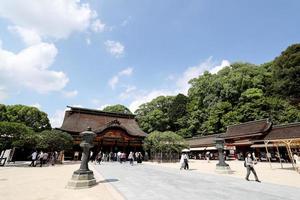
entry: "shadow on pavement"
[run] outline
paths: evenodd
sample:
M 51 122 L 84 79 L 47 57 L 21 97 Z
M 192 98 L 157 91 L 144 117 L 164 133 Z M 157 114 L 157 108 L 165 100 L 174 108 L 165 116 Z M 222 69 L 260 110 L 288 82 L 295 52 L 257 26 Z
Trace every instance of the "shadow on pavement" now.
M 102 183 L 106 183 L 115 182 L 119 181 L 119 179 L 104 179 L 106 180 L 98 181 L 97 184 Z

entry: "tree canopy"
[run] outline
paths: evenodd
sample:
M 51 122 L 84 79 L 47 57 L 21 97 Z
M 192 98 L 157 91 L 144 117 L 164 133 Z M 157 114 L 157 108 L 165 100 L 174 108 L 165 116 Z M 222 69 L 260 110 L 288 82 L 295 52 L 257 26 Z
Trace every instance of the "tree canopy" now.
M 144 149 L 148 151 L 149 149 L 152 154 L 160 152 L 167 153 L 177 153 L 181 152 L 182 149 L 186 147 L 185 141 L 182 137 L 175 133 L 170 131 L 161 132 L 157 131 L 154 131 L 148 135 L 144 141 Z
M 141 105 L 136 112 L 138 121 L 141 127 L 144 131 L 149 133 L 155 131 L 173 131 L 185 137 L 189 137 L 195 135 L 204 135 L 225 132 L 228 125 L 266 118 L 270 118 L 275 124 L 287 123 L 300 121 L 300 44 L 296 44 L 289 47 L 276 58 L 273 61 L 259 65 L 241 62 L 232 64 L 222 69 L 216 74 L 212 74 L 206 71 L 198 77 L 190 80 L 190 86 L 187 97 L 181 94 L 174 96 L 160 96 L 147 103 Z
M 38 108 L 22 105 L 6 105 L 0 104 L 0 120 L 3 121 L 14 122 L 21 123 L 31 128 L 35 131 L 37 131 L 50 130 L 51 128 L 50 122 L 46 113 L 42 111 L 41 112 Z
M 22 137 L 22 136 L 32 134 L 33 132 L 33 130 L 24 125 L 24 124 L 12 122 L 0 122 L 0 150 L 10 148 L 15 142 L 19 141 Z
M 103 110 L 103 111 L 108 112 L 120 113 L 127 114 L 132 114 L 132 113 L 128 108 L 123 105 L 119 104 L 115 105 L 113 105 L 105 107 Z

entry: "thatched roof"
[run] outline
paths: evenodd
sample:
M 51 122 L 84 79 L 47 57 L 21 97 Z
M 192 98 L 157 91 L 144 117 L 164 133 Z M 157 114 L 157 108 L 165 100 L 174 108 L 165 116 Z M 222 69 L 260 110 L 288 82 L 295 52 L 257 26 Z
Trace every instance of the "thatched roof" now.
M 63 123 L 60 129 L 61 130 L 72 133 L 79 133 L 86 130 L 90 126 L 95 133 L 100 133 L 110 128 L 116 128 L 125 130 L 129 135 L 139 137 L 145 137 L 148 135 L 140 129 L 135 119 L 135 115 L 131 114 L 114 113 L 101 111 L 92 109 L 73 107 L 68 107 L 71 109 L 66 111 Z
M 280 140 L 297 139 L 295 138 L 300 139 L 300 124 L 299 122 L 297 123 L 289 123 L 291 124 L 273 126 L 271 131 L 265 136 L 264 140 Z
M 260 136 L 265 134 L 270 130 L 272 126 L 272 122 L 271 122 L 267 119 L 262 119 L 264 120 L 259 120 L 247 122 L 235 125 L 228 126 L 227 129 L 227 130 L 224 136 L 225 139 L 238 138 L 248 137 L 255 136 Z
M 224 134 L 212 134 L 214 135 L 209 135 L 205 136 L 195 137 L 186 139 L 186 141 L 190 147 L 202 147 L 215 146 L 215 139 L 218 137 L 222 136 Z

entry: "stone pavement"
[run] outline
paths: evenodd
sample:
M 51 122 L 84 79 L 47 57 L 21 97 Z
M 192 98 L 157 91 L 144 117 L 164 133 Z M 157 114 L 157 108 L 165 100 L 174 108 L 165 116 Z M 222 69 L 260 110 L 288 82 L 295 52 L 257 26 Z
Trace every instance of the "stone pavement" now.
M 272 169 L 268 162 L 259 162 L 255 165 L 255 169 L 257 173 L 259 178 L 265 183 L 265 182 L 277 184 L 295 187 L 300 187 L 300 174 L 295 171 L 290 163 L 282 163 L 283 168 L 282 169 L 280 163 L 272 163 Z M 205 173 L 213 174 L 217 174 L 215 171 L 217 162 L 219 162 L 215 160 L 211 160 L 208 164 L 208 162 L 204 160 L 198 160 L 190 159 L 189 161 L 190 169 L 200 172 Z M 245 178 L 246 169 L 245 169 L 243 161 L 238 161 L 226 161 L 230 166 L 231 170 L 233 170 L 234 174 L 225 174 L 224 176 L 236 177 L 241 179 Z M 179 163 L 166 163 L 146 162 L 146 164 L 151 165 L 156 165 L 165 167 L 178 169 L 180 165 Z M 251 174 L 250 177 L 254 178 Z
M 100 165 L 94 165 L 94 168 L 119 191 L 129 200 L 174 200 L 185 199 L 192 200 L 196 199 L 217 200 L 235 200 L 246 199 L 269 200 L 279 200 L 283 199 L 288 200 L 298 200 L 300 196 L 300 188 L 272 184 L 268 183 L 258 183 L 254 181 L 248 182 L 240 178 L 201 173 L 195 170 L 186 171 L 173 168 L 162 167 L 157 165 L 152 165 L 146 164 L 130 166 L 128 163 L 123 164 L 115 163 L 104 163 Z
M 16 167 L 0 167 L 0 199 L 3 200 L 113 200 L 124 199 L 109 183 L 110 182 L 106 180 L 99 174 L 95 172 L 95 177 L 98 183 L 97 185 L 91 188 L 78 190 L 68 189 L 65 188 L 72 175 L 73 171 L 79 169 L 79 164 L 68 164 L 45 167 L 19 167 L 25 165 L 23 164 L 17 163 Z

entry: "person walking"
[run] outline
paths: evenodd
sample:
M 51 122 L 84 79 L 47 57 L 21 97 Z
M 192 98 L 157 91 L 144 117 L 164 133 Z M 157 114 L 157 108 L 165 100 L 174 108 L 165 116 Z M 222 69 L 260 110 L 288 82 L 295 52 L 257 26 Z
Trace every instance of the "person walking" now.
M 102 152 L 101 151 L 97 154 L 96 161 L 98 164 L 101 164 L 102 156 Z
M 128 158 L 130 162 L 130 165 L 134 165 L 133 164 L 134 159 L 133 152 L 130 152 Z
M 55 154 L 55 152 L 51 152 L 50 155 L 50 162 L 52 166 L 54 166 L 56 161 Z
M 208 152 L 210 151 L 206 152 L 205 157 L 208 163 L 210 162 L 210 152 Z
M 186 154 L 184 154 L 184 168 L 185 170 L 189 170 L 188 157 L 188 155 Z
M 296 154 L 298 153 L 294 153 L 293 158 L 295 163 L 295 167 L 297 172 L 300 173 L 300 157 Z
M 180 163 L 180 170 L 181 170 L 185 167 L 184 164 L 185 164 L 184 161 L 184 153 L 181 154 Z
M 43 151 L 41 151 L 38 156 L 38 160 L 40 161 L 40 167 L 42 167 L 43 163 Z
M 37 152 L 35 149 L 34 151 L 31 155 L 31 162 L 29 166 L 36 167 Z
M 255 178 L 255 181 L 260 182 L 261 182 L 258 178 L 258 177 L 254 168 L 254 165 L 258 162 L 254 161 L 251 157 L 251 154 L 249 153 L 247 153 L 247 155 L 245 159 L 245 163 L 244 164 L 247 170 L 246 178 L 245 178 L 248 182 L 249 180 L 249 176 L 251 171 L 252 172 Z
M 117 161 L 121 163 L 122 163 L 121 160 L 121 154 L 123 154 L 119 151 L 118 150 L 117 157 Z
M 142 162 L 143 157 L 141 152 L 138 152 L 137 161 L 138 164 L 141 164 Z
M 47 152 L 43 154 L 43 164 L 47 164 L 49 155 Z

